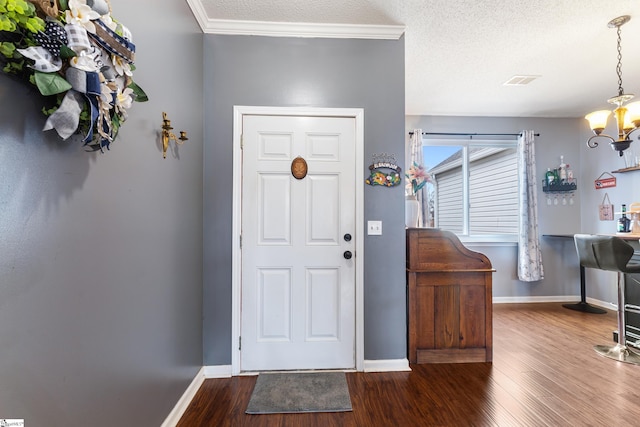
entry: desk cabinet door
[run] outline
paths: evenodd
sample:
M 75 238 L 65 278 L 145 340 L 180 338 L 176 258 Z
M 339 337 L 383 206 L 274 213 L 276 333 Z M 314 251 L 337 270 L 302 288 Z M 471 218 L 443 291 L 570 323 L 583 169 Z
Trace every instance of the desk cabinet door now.
M 460 348 L 485 347 L 486 330 L 485 325 L 486 309 L 485 298 L 486 294 L 485 290 L 485 286 L 471 285 L 473 286 L 462 286 L 460 290 L 460 323 L 461 327 L 460 334 Z

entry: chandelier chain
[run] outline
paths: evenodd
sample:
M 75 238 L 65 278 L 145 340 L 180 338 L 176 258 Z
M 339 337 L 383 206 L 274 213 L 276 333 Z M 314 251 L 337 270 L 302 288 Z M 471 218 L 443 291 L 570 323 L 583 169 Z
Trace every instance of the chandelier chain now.
M 621 62 L 622 58 L 621 45 L 621 27 L 617 25 L 617 48 L 618 56 L 617 54 L 618 61 L 616 69 L 617 74 L 618 78 L 618 95 L 620 96 L 624 94 L 624 90 L 622 86 L 622 66 Z

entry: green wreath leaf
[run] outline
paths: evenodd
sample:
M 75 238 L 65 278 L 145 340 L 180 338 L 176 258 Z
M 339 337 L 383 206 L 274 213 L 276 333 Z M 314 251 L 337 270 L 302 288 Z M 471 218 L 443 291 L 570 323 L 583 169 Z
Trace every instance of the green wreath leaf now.
M 145 102 L 149 100 L 148 96 L 147 95 L 142 88 L 132 81 L 129 85 L 128 88 L 132 89 L 134 94 L 135 95 L 134 100 L 138 102 Z
M 0 54 L 1 54 L 8 58 L 13 58 L 14 53 L 16 48 L 15 47 L 14 43 L 10 42 L 0 42 Z
M 37 71 L 34 73 L 35 77 L 35 82 L 39 90 L 42 95 L 47 96 L 65 92 L 72 88 L 71 84 L 63 78 L 63 77 L 56 73 L 45 73 Z
M 67 60 L 76 56 L 77 56 L 76 52 L 74 51 L 66 45 L 61 45 L 60 48 L 60 55 L 62 59 Z

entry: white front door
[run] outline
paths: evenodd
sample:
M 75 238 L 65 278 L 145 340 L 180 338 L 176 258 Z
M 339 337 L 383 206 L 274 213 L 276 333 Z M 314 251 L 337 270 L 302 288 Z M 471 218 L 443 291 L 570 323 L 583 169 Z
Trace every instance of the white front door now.
M 355 258 L 349 259 L 349 252 L 355 256 L 356 225 L 355 214 L 355 145 L 356 122 L 353 117 L 322 117 L 243 115 L 242 186 L 241 348 L 240 365 L 241 371 L 309 369 L 340 369 L 355 368 Z M 293 176 L 292 165 L 304 163 L 298 157 L 306 162 L 307 174 L 299 179 Z

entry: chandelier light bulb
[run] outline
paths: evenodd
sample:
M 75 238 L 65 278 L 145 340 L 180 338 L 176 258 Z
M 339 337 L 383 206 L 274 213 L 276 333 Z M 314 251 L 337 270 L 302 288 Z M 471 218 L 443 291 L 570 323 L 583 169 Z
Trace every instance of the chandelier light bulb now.
M 585 117 L 589 122 L 591 130 L 597 135 L 599 135 L 603 132 L 606 127 L 607 122 L 608 118 L 612 111 L 606 110 L 599 110 L 586 115 Z
M 629 122 L 636 128 L 640 126 L 640 101 L 636 101 L 626 105 L 627 111 L 626 115 L 625 120 Z

